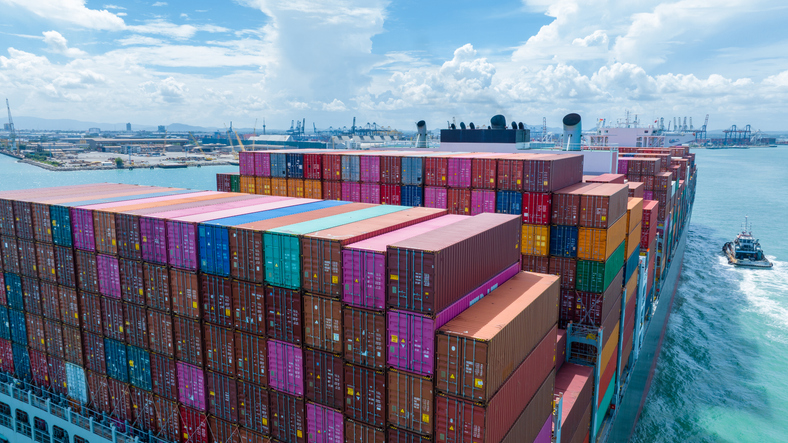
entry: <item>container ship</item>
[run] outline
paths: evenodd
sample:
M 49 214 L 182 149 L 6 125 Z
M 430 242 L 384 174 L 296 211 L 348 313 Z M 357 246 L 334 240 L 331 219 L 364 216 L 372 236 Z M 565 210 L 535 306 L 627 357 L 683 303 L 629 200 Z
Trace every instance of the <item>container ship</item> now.
M 682 147 L 621 148 L 606 151 L 532 152 L 518 149 L 528 134 L 447 134 L 441 150 L 357 151 L 257 151 L 240 153 L 238 174 L 217 174 L 217 192 L 108 183 L 0 192 L 0 438 L 8 442 L 237 443 L 290 442 L 542 442 L 628 441 L 649 388 L 680 271 L 697 178 L 694 155 Z M 458 137 L 471 145 L 455 152 Z

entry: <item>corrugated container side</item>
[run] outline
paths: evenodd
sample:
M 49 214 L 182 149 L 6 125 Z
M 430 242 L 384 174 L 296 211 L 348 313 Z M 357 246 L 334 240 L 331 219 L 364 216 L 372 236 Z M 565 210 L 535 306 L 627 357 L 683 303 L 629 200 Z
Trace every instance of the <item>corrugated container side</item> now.
M 360 157 L 360 181 L 366 183 L 380 183 L 380 157 L 376 155 L 364 155 Z
M 12 201 L 16 234 L 17 237 L 31 240 L 34 238 L 33 219 L 32 211 L 29 202 L 21 201 Z
M 121 342 L 106 338 L 104 340 L 105 360 L 106 358 L 107 375 L 112 378 L 125 383 L 128 383 L 129 379 L 128 374 L 128 365 L 126 345 Z
M 145 281 L 142 262 L 123 259 L 118 259 L 121 295 L 121 298 L 125 301 L 140 305 L 145 305 Z
M 322 199 L 323 194 L 322 189 L 322 182 L 319 180 L 304 180 L 304 191 L 303 195 L 305 198 L 318 199 Z
M 57 368 L 62 366 L 66 373 L 66 379 L 64 383 L 56 383 L 53 376 L 53 387 L 57 386 L 65 388 L 66 392 L 68 396 L 79 401 L 86 405 L 88 401 L 88 389 L 85 371 L 82 367 L 70 363 L 66 363 L 59 359 L 54 358 L 50 358 L 50 373 L 54 374 L 59 372 Z
M 342 184 L 338 181 L 324 181 L 322 184 L 322 198 L 325 200 L 341 200 L 342 196 Z
M 255 191 L 257 195 L 272 195 L 271 177 L 255 177 Z
M 341 155 L 341 178 L 343 181 L 356 182 L 360 182 L 360 156 L 352 154 L 347 155 Z
M 129 379 L 131 384 L 136 387 L 148 391 L 152 391 L 151 368 L 150 353 L 144 350 L 134 346 L 127 346 L 127 351 Z
M 72 231 L 74 247 L 81 250 L 91 252 L 95 251 L 95 236 L 94 231 L 92 211 L 87 209 L 74 208 L 70 208 L 72 223 Z
M 278 440 L 295 443 L 306 443 L 307 423 L 304 401 L 282 393 L 272 391 L 270 394 L 270 413 L 272 418 L 271 425 L 271 435 Z
M 226 227 L 209 225 L 201 223 L 198 227 L 200 266 L 201 271 L 206 273 L 223 276 L 230 276 L 230 254 L 229 235 Z
M 385 155 L 380 157 L 381 159 L 381 183 L 396 184 L 402 184 L 402 179 L 401 175 L 402 169 L 402 157 L 395 155 Z
M 211 324 L 204 324 L 205 354 L 206 368 L 229 375 L 235 375 L 236 366 L 235 353 L 234 335 L 231 329 Z
M 123 305 L 123 314 L 125 326 L 124 328 L 125 338 L 127 343 L 145 349 L 149 348 L 148 343 L 148 315 L 147 310 L 143 307 L 124 302 Z
M 232 303 L 235 309 L 234 322 L 234 328 L 256 334 L 265 335 L 265 318 L 266 314 L 265 307 L 265 288 L 261 285 L 257 285 L 250 283 L 232 280 L 232 293 L 233 299 Z
M 342 306 L 340 301 L 323 297 L 315 296 L 308 294 L 303 295 L 304 319 L 304 342 L 307 346 L 335 353 L 342 353 Z
M 265 292 L 266 304 L 266 318 L 268 335 L 272 338 L 293 343 L 298 345 L 302 343 L 302 326 L 303 322 L 302 317 L 302 297 L 299 291 L 287 289 L 271 286 L 267 286 Z
M 344 324 L 343 333 L 345 345 L 343 349 L 345 359 L 352 363 L 377 369 L 384 369 L 386 364 L 386 316 L 382 313 L 349 307 L 345 307 L 343 315 Z
M 303 350 L 290 344 L 276 340 L 268 340 L 269 385 L 274 389 L 301 397 L 304 395 Z
M 287 196 L 294 198 L 304 198 L 304 180 L 299 178 L 287 178 Z
M 300 153 L 286 153 L 287 169 L 287 177 L 292 178 L 304 179 L 304 154 Z
M 467 188 L 471 186 L 472 168 L 472 162 L 471 158 L 452 157 L 448 159 L 448 178 L 447 183 L 449 187 L 463 188 Z
M 169 273 L 166 267 L 154 265 L 149 263 L 143 263 L 143 274 L 145 283 L 144 287 L 147 307 L 170 313 L 172 308 L 171 299 L 171 294 L 169 280 Z
M 153 394 L 142 389 L 130 387 L 130 397 L 132 409 L 132 415 L 135 427 L 144 429 L 155 432 L 157 431 L 156 413 Z
M 7 340 L 11 340 L 11 333 L 8 312 L 8 308 L 1 306 L 0 309 L 0 338 Z
M 472 158 L 472 178 L 471 185 L 473 188 L 496 189 L 497 167 L 497 160 L 493 158 Z
M 119 256 L 131 260 L 142 260 L 142 248 L 141 250 L 142 237 L 139 217 L 134 215 L 118 213 L 115 216 L 117 244 Z
M 14 372 L 17 377 L 24 380 L 28 380 L 32 379 L 32 373 L 30 359 L 28 351 L 26 347 L 16 343 L 12 343 L 12 350 L 14 366 Z
M 208 443 L 213 441 L 209 439 L 208 419 L 205 414 L 188 407 L 181 405 L 179 407 L 179 414 L 181 425 L 181 442 L 200 443 Z
M 582 195 L 580 199 L 580 207 L 578 225 L 584 227 L 606 229 L 613 225 L 620 218 L 626 214 L 628 199 L 628 186 L 623 184 L 603 184 Z
M 175 360 L 169 357 L 155 353 L 150 353 L 151 365 L 151 373 L 152 391 L 158 396 L 174 401 L 178 401 L 179 397 L 177 387 L 177 369 Z
M 110 404 L 110 415 L 115 418 L 121 421 L 132 421 L 133 419 L 132 409 L 130 395 L 130 388 L 128 384 L 109 378 L 108 377 L 107 382 Z M 119 425 L 123 423 L 115 423 Z
M 496 213 L 500 213 L 514 215 L 519 215 L 523 213 L 523 198 L 522 193 L 514 191 L 508 191 L 504 190 L 502 191 L 498 191 L 496 195 Z
M 26 322 L 27 338 L 28 346 L 31 348 L 42 352 L 42 353 L 46 352 L 46 341 L 45 336 L 44 321 L 43 317 L 29 313 L 25 315 Z
M 447 188 L 443 187 L 426 187 L 424 191 L 424 206 L 431 208 L 448 209 L 448 193 Z
M 122 297 L 119 262 L 117 257 L 115 257 L 99 254 L 96 259 L 99 283 L 99 292 L 106 296 L 118 299 Z
M 582 181 L 584 157 L 582 155 L 560 154 L 562 155 L 552 154 L 544 157 L 528 159 L 524 160 L 523 186 L 523 190 L 527 192 L 551 192 Z
M 433 382 L 430 378 L 416 376 L 389 369 L 388 374 L 388 413 L 387 418 L 389 424 L 425 435 L 433 434 L 434 412 L 434 387 Z
M 173 313 L 180 316 L 196 319 L 201 319 L 201 308 L 202 300 L 200 294 L 200 280 L 199 276 L 196 272 L 192 272 L 174 269 L 170 269 L 170 285 L 172 296 Z
M 177 268 L 194 271 L 199 269 L 200 264 L 198 259 L 199 253 L 199 238 L 196 224 L 176 221 L 167 221 L 167 228 L 168 264 Z
M 232 285 L 229 279 L 203 274 L 201 277 L 201 283 L 203 307 L 203 320 L 215 324 L 229 327 L 233 327 L 232 302 Z
M 270 177 L 271 173 L 271 166 L 270 153 L 267 152 L 255 151 L 253 156 L 255 175 L 262 177 Z
M 269 395 L 269 390 L 250 383 L 238 380 L 237 383 L 238 407 L 238 422 L 242 426 L 264 434 L 270 434 Z
M 287 197 L 287 180 L 284 178 L 271 178 L 271 195 L 276 196 L 280 196 Z
M 386 390 L 386 374 L 382 371 L 378 371 L 346 363 L 344 376 L 345 390 L 345 402 L 344 413 L 346 417 L 377 427 L 385 427 L 387 414 Z
M 419 434 L 406 430 L 392 426 L 389 426 L 386 431 L 387 439 L 388 443 L 420 443 L 426 440 L 428 441 L 428 438 Z
M 254 432 L 241 426 L 238 430 L 238 443 L 271 443 L 272 441 L 269 437 L 261 435 L 260 433 Z
M 420 186 L 406 185 L 401 187 L 401 204 L 405 206 L 412 206 L 416 207 L 420 206 L 424 206 L 423 192 L 423 188 Z
M 199 321 L 177 316 L 173 316 L 173 330 L 175 341 L 175 359 L 187 362 L 194 365 L 201 366 L 205 364 L 204 358 L 203 335 L 202 327 Z
M 93 211 L 95 236 L 95 243 L 97 252 L 114 255 L 117 255 L 117 243 L 116 232 L 115 213 L 100 211 Z
M 13 309 L 9 309 L 8 316 L 9 314 L 9 321 L 11 332 L 11 338 L 14 343 L 27 346 L 28 342 L 27 330 L 25 313 L 21 311 L 17 311 Z
M 177 403 L 155 395 L 154 402 L 156 425 L 161 437 L 170 441 L 179 441 L 180 437 L 180 420 Z
M 41 280 L 55 283 L 57 282 L 56 269 L 57 269 L 55 257 L 54 246 L 50 244 L 40 243 L 36 243 L 36 251 L 38 272 L 38 276 Z M 1 279 L 0 284 L 2 284 Z
M 444 157 L 427 157 L 424 159 L 425 165 L 425 179 L 424 184 L 427 186 L 447 186 L 448 164 L 448 158 Z
M 18 247 L 18 253 L 20 273 L 25 276 L 33 278 L 38 278 L 38 268 L 35 247 L 35 243 L 31 240 L 17 239 Z
M 104 336 L 123 342 L 125 341 L 123 308 L 121 300 L 116 300 L 105 297 L 100 297 L 101 303 L 103 332 Z
M 235 350 L 237 375 L 240 379 L 263 386 L 268 386 L 267 361 L 267 343 L 266 338 L 237 331 L 235 333 Z
M 623 216 L 608 229 L 600 229 L 580 227 L 578 231 L 578 258 L 586 260 L 600 261 L 605 262 L 625 240 L 626 236 L 626 220 Z
M 345 418 L 344 435 L 346 443 L 386 443 L 386 431 L 383 429 L 371 426 L 364 423 Z
M 343 377 L 344 373 L 343 362 L 340 356 L 335 355 L 307 348 L 304 352 L 305 397 L 309 400 L 340 410 L 342 409 L 344 401 L 343 386 Z
M 50 207 L 48 204 L 40 203 L 31 203 L 32 219 L 35 241 L 46 243 L 53 243 L 52 232 L 52 228 L 50 212 Z
M 568 257 L 572 258 L 577 257 L 578 237 L 578 228 L 574 226 L 551 225 L 550 230 L 550 255 L 560 257 Z
M 7 295 L 8 307 L 16 309 L 21 311 L 24 310 L 25 301 L 24 298 L 21 278 L 16 274 L 6 272 L 4 275 L 6 293 Z
M 264 281 L 264 259 L 262 245 L 262 233 L 245 229 L 241 229 L 229 228 L 229 250 L 231 275 L 235 278 L 246 281 L 261 283 Z
M 304 178 L 308 179 L 321 180 L 323 168 L 322 164 L 323 154 L 303 154 L 304 170 Z
M 550 257 L 550 262 L 549 274 L 558 275 L 560 278 L 560 283 L 562 288 L 575 288 L 576 284 L 577 266 L 577 260 L 570 258 Z
M 287 161 L 285 153 L 280 153 L 272 152 L 269 154 L 270 160 L 270 172 L 272 177 L 285 178 L 287 177 Z
M 37 315 L 43 315 L 41 298 L 41 294 L 39 282 L 37 279 L 28 277 L 21 277 L 23 293 L 23 296 L 25 300 L 25 311 Z
M 496 213 L 496 203 L 495 205 L 496 194 L 494 190 L 474 189 L 471 193 L 471 211 L 470 215 L 475 215 L 486 212 L 489 213 Z
M 323 156 L 323 172 L 322 177 L 324 181 L 335 181 L 337 182 L 342 179 L 342 156 L 334 154 L 327 154 Z
M 341 184 L 341 199 L 345 201 L 357 202 L 361 202 L 361 187 L 360 183 L 344 181 Z
M 140 233 L 140 245 L 142 252 L 142 259 L 147 262 L 163 265 L 167 265 L 167 225 L 165 220 L 146 217 L 139 217 Z
M 6 287 L 5 283 L 4 272 L 2 272 L 2 264 L 0 263 L 0 305 L 4 306 L 7 305 Z M 2 257 L 0 255 L 0 260 L 1 262 Z
M 523 255 L 549 256 L 550 240 L 550 226 L 539 225 L 523 224 L 522 227 L 522 247 L 521 251 Z
M 447 191 L 447 208 L 450 214 L 465 215 L 470 215 L 471 197 L 471 190 L 467 189 L 449 188 Z
M 342 414 L 336 411 L 314 403 L 309 402 L 306 407 L 307 415 L 307 429 L 308 441 L 312 442 L 329 443 L 344 443 L 344 426 Z
M 14 237 L 1 236 L 0 239 L 0 246 L 2 246 L 2 259 L 3 269 L 7 272 L 18 274 L 20 273 L 19 254 L 17 244 L 17 239 Z
M 52 226 L 52 231 L 53 243 L 60 246 L 69 247 L 69 248 L 73 246 L 73 240 L 71 230 L 71 217 L 69 208 L 51 205 L 50 208 L 50 215 Z
M 205 387 L 204 372 L 201 368 L 182 362 L 177 362 L 178 388 L 180 402 L 187 406 L 194 408 L 200 411 L 206 411 L 205 394 Z
M 218 373 L 208 371 L 206 374 L 207 406 L 208 413 L 227 421 L 234 423 L 238 423 L 238 399 L 236 382 L 234 379 Z
M 59 322 L 45 318 L 44 323 L 46 342 L 46 352 L 49 354 L 62 359 L 65 357 L 62 330 L 62 326 Z M 0 321 L 2 321 L 1 317 Z
M 96 293 L 100 292 L 96 255 L 93 253 L 82 251 L 75 251 L 76 274 L 77 278 L 77 285 L 80 290 Z
M 550 261 L 554 258 L 550 257 L 540 256 L 526 255 L 522 255 L 522 265 L 521 267 L 523 271 L 540 273 L 543 274 L 548 274 Z
M 426 375 L 434 374 L 435 328 L 435 321 L 431 318 L 423 315 L 397 310 L 389 310 L 386 314 L 386 325 L 388 349 L 387 362 L 389 366 L 404 370 Z
M 535 443 L 543 443 L 551 441 L 552 431 L 553 392 L 554 388 L 555 372 L 552 372 L 545 381 L 512 426 L 502 441 L 504 443 L 514 443 L 524 441 L 532 441 Z M 547 417 L 546 421 L 543 417 Z M 544 423 L 540 426 L 540 422 Z
M 84 353 L 85 367 L 90 370 L 100 374 L 106 374 L 107 372 L 105 346 L 104 338 L 102 336 L 85 331 L 83 331 L 82 339 L 84 346 Z
M 407 185 L 423 185 L 424 179 L 424 158 L 419 156 L 412 157 L 403 157 L 401 161 L 402 173 L 402 184 Z
M 84 372 L 79 366 L 73 365 L 80 371 L 82 371 L 81 387 L 80 389 L 79 378 L 75 380 L 69 380 L 69 375 L 66 367 L 67 363 L 63 360 L 49 355 L 47 359 L 49 365 L 48 372 L 50 379 L 51 388 L 55 393 L 63 395 L 68 395 L 73 398 L 84 393 L 86 398 L 86 393 L 78 391 L 85 388 Z M 77 372 L 76 377 L 79 377 L 79 372 Z
M 552 216 L 552 193 L 546 193 L 524 192 L 522 201 L 523 223 L 539 225 L 550 225 Z
M 596 261 L 578 260 L 577 269 L 577 283 L 576 288 L 580 291 L 585 291 L 601 293 L 605 291 L 617 275 L 623 271 L 625 247 L 623 241 L 613 254 L 604 263 Z
M 380 187 L 380 203 L 386 205 L 400 205 L 402 200 L 401 191 L 401 186 L 392 184 L 381 184 Z
M 87 371 L 86 375 L 86 379 L 88 387 L 88 405 L 101 412 L 110 413 L 110 401 L 108 387 L 107 377 L 103 375 Z
M 566 363 L 556 375 L 555 388 L 555 394 L 561 394 L 563 398 L 562 415 L 562 436 L 566 435 L 573 442 L 572 436 L 581 433 L 581 440 L 588 432 L 590 420 L 591 404 L 593 385 L 593 368 Z
M 15 218 L 13 212 L 13 200 L 0 199 L 0 234 L 10 236 L 16 236 L 15 223 Z
M 48 388 L 50 384 L 49 381 L 47 357 L 45 353 L 34 349 L 28 349 L 32 379 L 33 383 L 45 388 Z
M 101 335 L 104 333 L 104 322 L 101 305 L 101 296 L 84 292 L 77 294 L 75 291 L 60 287 L 60 298 L 59 303 L 61 307 L 62 317 L 64 323 L 74 326 L 80 326 L 77 310 L 81 311 L 81 325 L 86 330 Z
M 14 364 L 12 343 L 6 339 L 0 339 L 0 370 L 11 374 L 15 373 Z

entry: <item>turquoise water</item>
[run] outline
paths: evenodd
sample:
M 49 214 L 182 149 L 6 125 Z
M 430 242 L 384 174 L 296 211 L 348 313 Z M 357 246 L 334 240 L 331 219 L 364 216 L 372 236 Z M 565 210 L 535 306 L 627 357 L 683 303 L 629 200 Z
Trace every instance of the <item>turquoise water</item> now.
M 788 442 L 788 243 L 783 233 L 788 225 L 788 172 L 788 149 L 752 149 L 744 150 L 710 151 L 698 150 L 699 182 L 682 276 L 650 394 L 634 438 L 634 442 Z M 71 172 L 50 172 L 0 155 L 0 190 L 87 183 L 116 182 L 214 190 L 216 173 L 237 171 L 237 167 L 223 166 L 170 170 L 148 169 Z M 776 265 L 772 271 L 743 270 L 730 267 L 720 253 L 722 244 L 737 234 L 745 214 L 754 222 L 754 232 Z

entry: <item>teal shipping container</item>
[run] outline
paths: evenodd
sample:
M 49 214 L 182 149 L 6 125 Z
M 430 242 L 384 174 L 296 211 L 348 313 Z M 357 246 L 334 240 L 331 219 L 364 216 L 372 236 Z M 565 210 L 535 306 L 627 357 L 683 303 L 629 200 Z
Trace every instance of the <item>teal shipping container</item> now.
M 128 366 L 126 345 L 123 343 L 112 339 L 104 338 L 104 344 L 105 354 L 107 375 L 112 378 L 121 382 L 128 383 L 129 379 L 128 374 Z
M 150 356 L 149 352 L 134 346 L 128 345 L 126 353 L 128 361 L 128 370 L 130 382 L 133 386 L 149 391 L 152 391 L 151 367 Z
M 600 293 L 604 292 L 624 265 L 625 255 L 625 242 L 622 242 L 605 262 L 601 262 L 582 260 L 578 260 L 576 278 L 576 287 L 577 291 Z

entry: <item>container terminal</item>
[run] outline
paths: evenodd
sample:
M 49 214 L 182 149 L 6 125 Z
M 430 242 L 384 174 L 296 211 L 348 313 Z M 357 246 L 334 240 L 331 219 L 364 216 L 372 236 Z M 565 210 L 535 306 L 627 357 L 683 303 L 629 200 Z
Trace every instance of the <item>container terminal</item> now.
M 681 270 L 697 177 L 694 155 L 686 146 L 581 146 L 579 115 L 565 117 L 565 151 L 520 149 L 531 140 L 527 129 L 508 129 L 497 115 L 488 129 L 441 130 L 441 146 L 429 149 L 421 127 L 412 149 L 382 150 L 278 149 L 240 152 L 238 174 L 217 174 L 217 192 L 112 183 L 0 192 L 0 435 L 9 442 L 240 443 L 285 442 L 616 442 L 630 439 L 647 394 Z

